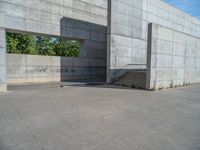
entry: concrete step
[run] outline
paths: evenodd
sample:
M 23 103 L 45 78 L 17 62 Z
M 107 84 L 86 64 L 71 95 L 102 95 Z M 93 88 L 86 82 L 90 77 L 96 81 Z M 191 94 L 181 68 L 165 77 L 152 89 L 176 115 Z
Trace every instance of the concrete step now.
M 146 87 L 146 70 L 132 70 L 126 73 L 121 77 L 118 79 L 113 83 L 114 85 L 123 86 L 136 88 L 140 88 L 145 89 Z

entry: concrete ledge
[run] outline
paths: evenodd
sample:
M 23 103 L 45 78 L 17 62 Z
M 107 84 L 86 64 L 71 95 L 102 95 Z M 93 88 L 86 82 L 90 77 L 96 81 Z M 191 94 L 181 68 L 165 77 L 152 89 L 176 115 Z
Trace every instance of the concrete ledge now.
M 0 93 L 5 92 L 7 92 L 7 84 L 0 84 Z

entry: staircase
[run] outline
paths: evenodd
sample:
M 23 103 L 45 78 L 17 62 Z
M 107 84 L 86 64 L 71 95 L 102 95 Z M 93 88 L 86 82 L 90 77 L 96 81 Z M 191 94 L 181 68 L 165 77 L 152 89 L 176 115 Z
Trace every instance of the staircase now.
M 119 78 L 115 81 L 112 83 L 115 85 L 130 87 L 135 88 L 146 89 L 146 70 L 142 69 L 139 69 L 135 70 L 131 70 L 126 73 Z

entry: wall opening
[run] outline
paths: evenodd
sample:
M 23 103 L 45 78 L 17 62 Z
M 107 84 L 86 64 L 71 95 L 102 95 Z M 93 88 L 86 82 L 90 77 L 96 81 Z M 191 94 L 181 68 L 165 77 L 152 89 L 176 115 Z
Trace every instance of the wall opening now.
M 38 55 L 49 56 L 55 56 L 74 57 L 79 57 L 80 53 L 80 42 L 79 40 L 69 39 L 57 37 L 40 35 L 26 34 L 19 33 L 13 32 L 7 32 L 6 35 L 7 49 L 7 53 L 16 54 Z
M 7 46 L 8 50 L 7 59 L 7 75 L 9 84 L 22 83 L 42 82 L 75 81 L 84 81 L 82 80 L 91 81 L 105 81 L 106 77 L 106 55 L 107 27 L 105 26 L 83 21 L 65 17 L 60 20 L 60 36 L 54 36 L 31 32 L 27 32 L 18 30 L 6 29 L 7 33 Z M 16 39 L 16 37 L 22 39 L 22 41 Z
M 105 67 L 106 65 L 105 58 L 102 58 L 95 49 L 92 49 L 93 43 L 87 40 L 63 36 L 62 37 L 58 37 L 47 35 L 42 35 L 38 34 L 14 31 L 14 32 L 8 30 L 6 34 L 7 48 L 7 72 L 8 84 L 34 83 L 56 82 L 75 81 L 80 81 L 105 80 L 106 76 Z M 99 54 L 101 54 L 101 49 L 99 49 Z

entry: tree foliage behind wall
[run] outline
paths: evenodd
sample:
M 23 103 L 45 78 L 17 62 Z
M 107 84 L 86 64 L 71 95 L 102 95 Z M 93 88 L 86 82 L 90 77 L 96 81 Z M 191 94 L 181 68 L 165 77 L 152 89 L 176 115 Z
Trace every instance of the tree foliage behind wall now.
M 79 41 L 75 40 L 65 40 L 57 38 L 53 38 L 41 36 L 36 36 L 27 34 L 23 34 L 7 32 L 6 36 L 7 40 L 7 52 L 9 53 L 24 54 L 37 55 L 56 56 L 60 56 L 75 57 L 79 56 L 80 45 Z

